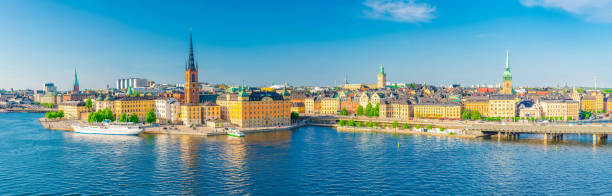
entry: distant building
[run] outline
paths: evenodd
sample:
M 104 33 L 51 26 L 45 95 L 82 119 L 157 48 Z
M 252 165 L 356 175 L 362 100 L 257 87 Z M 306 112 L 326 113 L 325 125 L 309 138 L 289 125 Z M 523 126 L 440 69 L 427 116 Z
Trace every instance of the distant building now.
M 386 86 L 386 73 L 385 73 L 383 65 L 381 63 L 380 67 L 380 71 L 378 75 L 377 76 L 377 86 L 375 86 L 379 89 L 384 89 Z
M 85 107 L 85 102 L 79 101 L 67 101 L 60 104 L 59 103 L 58 110 L 64 111 L 64 117 L 65 119 L 74 120 L 87 120 L 88 115 L 90 111 L 90 108 Z
M 73 88 L 72 92 L 75 93 L 79 93 L 79 84 L 77 76 L 76 68 L 75 68 Z
M 507 53 L 507 57 L 505 70 L 503 74 L 503 85 L 502 89 L 500 93 L 503 94 L 513 94 L 512 83 L 512 75 L 510 71 L 509 63 L 509 59 L 508 50 Z
M 478 111 L 479 114 L 484 117 L 488 117 L 489 115 L 489 97 L 487 96 L 474 96 L 472 97 L 468 97 L 463 100 L 464 110 L 471 111 L 471 112 Z
M 491 95 L 489 101 L 489 117 L 490 117 L 512 118 L 516 117 L 517 109 L 517 99 L 513 96 L 515 95 Z
M 439 118 L 452 119 L 461 119 L 461 107 L 459 104 L 451 103 L 422 103 L 413 105 L 414 115 L 415 118 L 434 118 L 441 119 Z
M 221 105 L 221 110 L 222 116 L 226 117 L 231 123 L 240 127 L 259 127 L 282 126 L 288 125 L 291 123 L 290 114 L 290 101 L 283 98 L 283 96 L 275 92 L 257 92 L 247 93 L 245 88 L 243 88 L 240 94 L 229 93 L 218 97 L 217 104 Z
M 133 88 L 143 88 L 151 86 L 151 84 L 154 84 L 154 82 L 150 82 L 143 78 L 128 78 L 126 79 L 118 79 L 116 82 L 116 88 L 119 89 L 126 89 L 130 87 Z
M 43 85 L 43 89 L 44 93 L 52 93 L 57 92 L 57 89 L 55 85 L 53 84 L 55 83 L 46 83 Z
M 116 100 L 115 103 L 116 118 L 119 119 L 123 113 L 128 116 L 132 114 L 136 114 L 140 121 L 145 121 L 146 115 L 150 110 L 154 111 L 155 107 L 155 97 L 123 97 Z
M 578 120 L 579 116 L 579 102 L 569 99 L 562 99 L 558 100 L 541 100 L 539 103 L 542 108 L 542 116 L 544 117 L 559 118 L 563 120 Z

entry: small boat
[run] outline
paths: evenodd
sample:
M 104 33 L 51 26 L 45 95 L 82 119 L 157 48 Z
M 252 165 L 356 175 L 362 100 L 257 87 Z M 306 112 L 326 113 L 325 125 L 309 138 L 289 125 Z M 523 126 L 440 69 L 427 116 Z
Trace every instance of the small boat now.
M 237 129 L 231 129 L 231 128 L 227 130 L 227 135 L 235 137 L 243 137 L 246 135 L 243 132 Z
M 133 123 L 113 123 L 107 121 L 100 123 L 80 124 L 76 123 L 72 125 L 75 133 L 92 134 L 120 135 L 138 135 L 144 131 L 144 128 Z

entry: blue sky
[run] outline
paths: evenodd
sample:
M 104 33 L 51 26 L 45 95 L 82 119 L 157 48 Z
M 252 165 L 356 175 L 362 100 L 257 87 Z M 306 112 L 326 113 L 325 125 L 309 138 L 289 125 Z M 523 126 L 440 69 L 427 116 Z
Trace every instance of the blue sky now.
M 7 0 L 0 8 L 0 68 L 4 74 L 0 77 L 0 88 L 27 88 L 40 89 L 44 82 L 54 82 L 62 89 L 71 89 L 74 67 L 79 73 L 81 88 L 103 88 L 107 83 L 113 87 L 116 78 L 143 77 L 161 83 L 178 83 L 184 81 L 184 62 L 187 57 L 189 29 L 193 30 L 196 59 L 200 65 L 200 81 L 215 83 L 260 85 L 286 82 L 297 85 L 330 85 L 342 83 L 346 74 L 351 83 L 374 83 L 379 64 L 384 64 L 390 82 L 412 82 L 434 84 L 496 84 L 500 82 L 505 62 L 505 50 L 509 49 L 515 85 L 546 86 L 568 85 L 592 86 L 594 76 L 598 76 L 599 87 L 610 87 L 612 81 L 609 77 L 612 57 L 612 0 L 465 0 L 459 1 L 437 0 L 324 0 L 290 1 L 283 0 L 253 1 L 230 0 L 220 1 L 117 1 L 110 0 L 90 1 L 69 0 L 63 1 Z

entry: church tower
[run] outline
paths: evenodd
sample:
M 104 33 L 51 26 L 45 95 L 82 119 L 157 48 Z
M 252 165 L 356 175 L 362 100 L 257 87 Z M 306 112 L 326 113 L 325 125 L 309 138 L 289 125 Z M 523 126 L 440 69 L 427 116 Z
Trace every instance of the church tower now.
M 79 84 L 77 76 L 76 67 L 75 70 L 74 80 L 73 87 L 73 93 L 78 93 L 79 91 Z
M 506 61 L 506 65 L 505 70 L 503 74 L 503 87 L 501 91 L 501 94 L 513 94 L 512 83 L 512 75 L 510 71 L 509 63 L 509 59 L 508 50 L 506 56 L 507 57 Z
M 377 88 L 380 89 L 384 89 L 386 86 L 386 73 L 385 73 L 383 65 L 381 63 L 380 67 L 380 71 L 378 75 L 377 76 Z
M 198 71 L 198 66 L 195 62 L 193 52 L 192 35 L 190 32 L 190 43 L 189 56 L 188 61 L 185 66 L 185 83 L 184 87 L 185 95 L 185 104 L 199 104 L 199 94 Z

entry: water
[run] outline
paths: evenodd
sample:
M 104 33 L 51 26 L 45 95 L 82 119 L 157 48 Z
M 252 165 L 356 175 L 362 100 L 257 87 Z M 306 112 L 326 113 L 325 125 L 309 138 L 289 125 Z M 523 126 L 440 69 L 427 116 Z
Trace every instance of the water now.
M 83 135 L 60 131 L 51 131 L 43 129 L 36 120 L 42 114 L 0 114 L 0 195 L 13 194 L 108 194 L 143 195 L 163 194 L 168 195 L 189 194 L 311 195 L 315 194 L 338 195 L 438 195 L 442 194 L 463 195 L 481 195 L 604 194 L 612 194 L 608 188 L 612 181 L 612 149 L 607 145 L 594 146 L 588 142 L 571 142 L 542 144 L 541 140 L 506 141 L 384 134 L 338 132 L 330 128 L 308 127 L 287 131 L 249 134 L 243 139 L 224 136 L 205 137 L 160 135 L 124 136 Z

